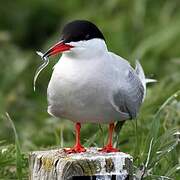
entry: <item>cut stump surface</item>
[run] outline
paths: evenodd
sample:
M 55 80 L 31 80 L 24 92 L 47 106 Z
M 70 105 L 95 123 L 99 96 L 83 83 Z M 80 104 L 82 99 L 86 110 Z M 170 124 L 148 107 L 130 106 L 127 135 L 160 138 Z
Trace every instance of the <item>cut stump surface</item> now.
M 109 179 L 107 180 L 113 179 L 124 180 L 128 180 L 132 179 L 132 171 L 133 166 L 132 162 L 133 160 L 131 156 L 122 152 L 110 153 L 105 153 L 99 152 L 97 148 L 89 148 L 86 152 L 74 154 L 66 154 L 63 149 L 59 149 L 43 151 L 36 151 L 31 153 L 29 158 L 30 166 L 30 180 L 67 180 L 80 179 L 80 175 L 84 179 L 91 179 L 93 176 L 93 179 Z

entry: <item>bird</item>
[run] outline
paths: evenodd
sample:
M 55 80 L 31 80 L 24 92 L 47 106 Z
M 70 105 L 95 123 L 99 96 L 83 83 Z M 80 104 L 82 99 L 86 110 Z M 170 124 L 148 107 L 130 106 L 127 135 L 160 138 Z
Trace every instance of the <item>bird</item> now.
M 109 124 L 108 141 L 106 145 L 98 151 L 107 153 L 120 151 L 113 146 L 113 134 L 116 122 L 124 122 L 129 119 L 135 119 L 139 111 L 141 105 L 144 100 L 146 92 L 146 83 L 155 81 L 150 79 L 146 79 L 141 64 L 137 60 L 135 69 L 131 66 L 129 62 L 123 58 L 108 50 L 105 37 L 99 28 L 93 23 L 87 20 L 74 20 L 65 25 L 61 33 L 60 39 L 43 54 L 43 58 L 49 58 L 60 53 L 62 54 L 59 60 L 54 66 L 52 75 L 47 89 L 48 109 L 49 114 L 55 117 L 67 119 L 75 123 L 75 127 L 76 141 L 73 147 L 64 149 L 66 153 L 78 153 L 85 152 L 87 149 L 81 144 L 80 135 L 81 124 L 88 123 L 104 124 Z

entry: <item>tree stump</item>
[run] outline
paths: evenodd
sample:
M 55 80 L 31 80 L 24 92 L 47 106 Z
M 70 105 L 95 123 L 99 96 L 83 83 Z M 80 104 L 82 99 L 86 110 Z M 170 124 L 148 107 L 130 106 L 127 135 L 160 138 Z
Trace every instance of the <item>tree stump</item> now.
M 129 180 L 133 179 L 133 166 L 132 162 L 133 160 L 131 156 L 122 152 L 110 153 L 105 153 L 99 152 L 97 148 L 89 148 L 86 152 L 74 154 L 66 154 L 63 149 L 50 150 L 44 151 L 36 151 L 31 153 L 29 158 L 30 162 L 30 180 L 78 180 L 82 179 L 103 180 Z

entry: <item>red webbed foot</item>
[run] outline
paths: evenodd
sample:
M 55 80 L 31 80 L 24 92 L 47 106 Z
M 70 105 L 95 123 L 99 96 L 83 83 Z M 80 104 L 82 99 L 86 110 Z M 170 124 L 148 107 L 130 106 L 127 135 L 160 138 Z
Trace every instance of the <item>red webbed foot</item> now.
M 113 145 L 112 141 L 113 137 L 114 123 L 110 123 L 109 126 L 109 131 L 108 144 L 106 146 L 99 150 L 101 152 L 109 153 L 114 152 L 119 152 L 119 150 L 115 148 L 113 148 L 112 143 Z
M 118 152 L 120 151 L 116 148 L 114 148 L 110 145 L 107 145 L 98 151 L 106 153 L 116 152 Z
M 76 131 L 76 142 L 74 146 L 74 147 L 66 149 L 63 150 L 68 154 L 75 153 L 79 153 L 84 152 L 87 150 L 81 145 L 80 140 L 80 134 L 81 124 L 80 123 L 76 123 L 75 127 Z
M 64 149 L 64 151 L 68 154 L 75 153 L 79 153 L 87 151 L 86 150 L 83 146 L 79 144 L 80 145 L 77 145 L 71 148 Z

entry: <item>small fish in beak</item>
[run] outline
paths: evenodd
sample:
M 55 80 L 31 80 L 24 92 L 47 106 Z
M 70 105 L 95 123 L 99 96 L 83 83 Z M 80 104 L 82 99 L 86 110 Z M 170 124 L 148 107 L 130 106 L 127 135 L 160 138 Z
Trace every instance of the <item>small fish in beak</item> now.
M 45 55 L 41 52 L 37 51 L 36 52 L 42 59 L 44 61 L 43 64 L 40 65 L 37 69 L 35 73 L 33 84 L 33 88 L 35 92 L 36 89 L 36 81 L 41 71 L 49 64 L 49 60 L 48 57 L 44 56 Z
M 64 52 L 69 50 L 74 47 L 68 44 L 66 44 L 62 41 L 61 41 L 59 42 L 50 48 L 47 52 L 43 54 L 42 52 L 38 51 L 35 52 L 40 56 L 43 61 L 43 65 L 42 63 L 37 69 L 35 73 L 33 84 L 33 86 L 34 92 L 36 89 L 36 81 L 40 73 L 49 63 L 49 58 L 47 58 L 53 55 L 57 55 L 56 54 Z

